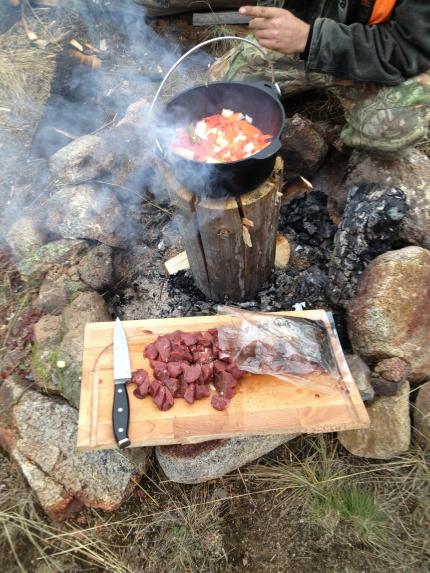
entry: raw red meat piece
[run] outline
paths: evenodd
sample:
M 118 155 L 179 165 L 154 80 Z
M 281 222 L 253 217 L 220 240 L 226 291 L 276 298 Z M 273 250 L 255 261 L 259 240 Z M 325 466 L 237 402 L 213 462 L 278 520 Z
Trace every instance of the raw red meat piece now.
M 164 386 L 160 386 L 160 387 L 157 392 L 154 396 L 153 398 L 154 402 L 158 407 L 161 410 L 166 396 L 166 389 Z
M 166 411 L 170 409 L 174 404 L 174 400 L 172 395 L 168 388 L 165 388 L 165 394 L 164 401 L 161 407 L 161 411 Z
M 217 373 L 224 372 L 227 368 L 228 365 L 224 362 L 220 360 L 215 360 L 214 363 L 214 369 L 215 373 Z
M 165 381 L 166 379 L 170 378 L 167 368 L 167 364 L 164 364 L 164 367 L 156 367 L 153 371 L 154 377 L 159 380 L 161 381 Z
M 172 395 L 175 395 L 180 385 L 178 381 L 174 378 L 170 378 L 164 381 L 164 383 L 167 389 L 168 388 Z
M 145 357 L 149 359 L 154 360 L 158 358 L 158 351 L 155 345 L 155 343 L 150 343 L 145 349 L 143 354 L 144 356 Z
M 217 410 L 222 411 L 226 408 L 229 402 L 229 400 L 223 397 L 216 394 L 215 393 L 212 397 L 211 402 L 212 407 Z
M 149 389 L 149 382 L 145 382 L 141 384 L 133 391 L 135 397 L 139 399 L 143 399 L 148 393 Z
M 160 381 L 156 379 L 153 379 L 149 386 L 148 393 L 152 396 L 154 397 L 157 393 L 159 389 L 162 385 Z
M 224 397 L 228 399 L 232 398 L 235 393 L 235 388 L 237 384 L 237 380 L 228 372 L 222 372 L 216 375 L 215 386 L 218 392 Z
M 203 364 L 201 365 L 202 373 L 201 378 L 203 383 L 206 384 L 212 381 L 213 375 L 213 365 L 211 364 Z
M 131 382 L 136 384 L 139 385 L 145 382 L 145 381 L 149 381 L 149 376 L 146 370 L 142 369 L 138 369 L 132 373 L 131 380 Z
M 207 348 L 202 351 L 199 351 L 193 352 L 193 358 L 194 362 L 197 362 L 201 364 L 206 363 L 207 363 L 213 359 L 213 354 L 211 348 Z
M 194 345 L 197 343 L 199 336 L 200 333 L 183 333 L 182 337 L 182 341 L 185 345 L 189 347 Z
M 199 344 L 205 347 L 211 347 L 214 341 L 214 337 L 213 336 L 210 332 L 207 331 L 205 332 L 200 333 L 200 337 L 198 339 L 198 344 Z
M 182 375 L 183 369 L 182 364 L 179 362 L 171 362 L 167 363 L 167 370 L 171 378 L 177 378 L 181 373 Z
M 185 389 L 184 398 L 187 403 L 191 404 L 194 402 L 195 396 L 195 385 L 193 384 L 189 384 L 186 390 Z
M 184 380 L 188 383 L 193 383 L 197 381 L 202 373 L 202 370 L 200 365 L 198 364 L 194 364 L 196 365 L 187 366 L 184 370 Z
M 239 369 L 236 365 L 232 364 L 229 364 L 226 369 L 226 371 L 230 373 L 236 380 L 240 379 L 241 377 L 245 375 L 245 372 Z
M 186 382 L 182 380 L 183 381 L 178 381 L 178 387 L 176 392 L 174 396 L 178 398 L 184 398 L 185 393 L 188 387 L 188 385 Z
M 155 343 L 155 346 L 158 351 L 160 359 L 164 362 L 168 362 L 170 358 L 171 350 L 172 345 L 171 344 L 170 340 L 165 336 L 161 337 L 159 337 Z
M 179 344 L 181 342 L 183 334 L 184 334 L 183 331 L 179 330 L 175 330 L 172 334 L 167 335 L 171 341 L 171 342 L 175 344 Z
M 203 384 L 199 384 L 195 386 L 195 399 L 198 400 L 209 396 L 210 394 L 209 388 L 205 385 Z
M 180 345 L 179 345 L 174 344 L 172 348 L 172 353 L 171 351 L 170 359 L 173 361 L 186 361 L 191 362 L 193 357 L 188 348 Z

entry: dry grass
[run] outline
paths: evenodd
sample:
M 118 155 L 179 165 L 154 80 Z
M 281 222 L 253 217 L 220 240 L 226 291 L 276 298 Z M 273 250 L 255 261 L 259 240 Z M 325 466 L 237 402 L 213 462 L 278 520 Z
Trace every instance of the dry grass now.
M 7 32 L 0 35 L 0 123 L 1 129 L 15 133 L 26 133 L 33 130 L 40 116 L 44 104 L 49 95 L 50 85 L 55 65 L 55 56 L 61 48 L 61 41 L 68 33 L 69 17 L 66 13 L 60 18 L 53 21 L 46 9 L 33 9 L 28 1 L 23 1 L 22 6 L 22 18 Z
M 287 460 L 279 460 L 254 466 L 249 470 L 254 479 L 268 487 L 276 487 L 278 503 L 292 512 L 301 512 L 304 519 L 311 525 L 315 525 L 344 540 L 357 546 L 358 550 L 370 554 L 383 565 L 403 571 L 415 571 L 414 567 L 424 560 L 430 565 L 430 542 L 424 532 L 430 524 L 430 455 L 417 448 L 413 448 L 406 454 L 390 462 L 379 463 L 342 456 L 338 451 L 338 442 L 321 436 L 311 441 L 304 440 L 301 449 Z M 411 521 L 411 507 L 417 512 Z
M 283 541 L 283 521 L 272 521 L 272 515 L 263 516 L 264 499 L 273 495 L 277 496 L 272 511 L 281 508 L 288 522 L 304 523 L 312 530 L 311 539 L 324 538 L 329 551 L 340 547 L 352 548 L 360 567 L 367 571 L 421 571 L 430 561 L 430 550 L 427 532 L 429 523 L 429 456 L 416 448 L 400 458 L 384 463 L 375 463 L 346 456 L 338 451 L 335 439 L 321 437 L 316 439 L 301 439 L 295 447 L 282 449 L 262 459 L 259 464 L 228 476 L 226 480 L 193 486 L 184 486 L 164 481 L 155 466 L 138 488 L 139 496 L 134 496 L 115 514 L 101 515 L 96 511 L 87 512 L 84 519 L 55 526 L 46 522 L 21 478 L 11 470 L 12 476 L 5 489 L 0 489 L 0 550 L 7 558 L 12 570 L 13 563 L 21 570 L 27 571 L 28 561 L 45 564 L 49 571 L 66 571 L 73 573 L 81 570 L 85 561 L 89 570 L 122 573 L 173 571 L 179 573 L 239 571 L 232 564 L 226 546 L 228 523 L 227 515 L 245 501 L 255 508 L 256 520 L 271 523 L 271 534 Z M 221 487 L 224 498 L 216 492 Z

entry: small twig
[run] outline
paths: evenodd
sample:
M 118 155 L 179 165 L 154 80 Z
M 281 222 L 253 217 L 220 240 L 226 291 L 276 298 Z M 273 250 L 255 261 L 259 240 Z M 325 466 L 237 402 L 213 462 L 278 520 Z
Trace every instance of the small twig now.
M 109 127 L 114 124 L 116 119 L 118 115 L 119 114 L 115 113 L 114 117 L 106 123 L 95 130 L 96 131 L 91 132 L 91 135 L 94 135 L 98 133 L 102 130 Z
M 25 0 L 25 3 L 28 7 L 32 13 L 35 18 L 39 23 L 47 34 L 51 37 L 51 40 L 55 43 L 59 44 L 58 43 L 57 39 L 53 36 L 49 30 L 40 18 L 29 2 L 29 0 Z M 24 5 L 23 8 L 24 10 Z

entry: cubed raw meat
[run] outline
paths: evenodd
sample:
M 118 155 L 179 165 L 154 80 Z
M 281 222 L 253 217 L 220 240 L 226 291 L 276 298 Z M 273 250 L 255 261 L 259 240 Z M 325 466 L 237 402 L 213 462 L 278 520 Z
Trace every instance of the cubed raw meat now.
M 145 358 L 151 359 L 152 360 L 156 360 L 158 357 L 158 351 L 155 345 L 155 343 L 150 343 L 145 349 L 143 354 Z
M 191 404 L 194 402 L 195 396 L 195 385 L 193 384 L 188 384 L 188 386 L 184 394 L 184 398 L 187 403 Z
M 202 370 L 200 365 L 199 364 L 195 364 L 187 367 L 184 370 L 184 379 L 188 384 L 193 383 L 197 381 L 202 373 Z
M 185 345 L 189 347 L 194 345 L 196 344 L 199 337 L 199 333 L 184 333 L 182 336 L 182 341 Z
M 236 365 L 232 364 L 229 364 L 226 369 L 226 371 L 232 375 L 236 380 L 240 379 L 241 377 L 245 375 L 245 372 L 239 369 Z
M 161 411 L 166 411 L 170 409 L 174 404 L 174 400 L 172 394 L 167 387 L 166 389 L 165 387 L 165 395 L 163 403 L 161 407 Z
M 145 382 L 145 381 L 149 381 L 149 376 L 147 371 L 143 369 L 138 369 L 132 373 L 131 382 L 136 384 L 139 385 Z
M 159 358 L 164 362 L 168 362 L 170 358 L 171 350 L 172 345 L 171 344 L 170 340 L 165 336 L 161 337 L 159 337 L 155 343 L 155 346 L 159 354 Z
M 182 364 L 179 362 L 171 362 L 167 363 L 167 370 L 171 378 L 178 378 L 179 375 L 182 374 L 183 370 Z
M 212 407 L 217 410 L 222 411 L 226 408 L 229 402 L 229 400 L 223 397 L 216 394 L 215 393 L 212 397 L 211 402 Z
M 180 385 L 177 379 L 173 378 L 170 378 L 164 381 L 164 383 L 167 389 L 168 388 L 172 395 L 175 395 Z
M 214 363 L 214 369 L 215 373 L 218 373 L 226 371 L 228 365 L 224 362 L 221 360 L 215 360 Z
M 154 396 L 153 398 L 154 402 L 158 407 L 161 410 L 166 396 L 166 389 L 164 386 L 160 386 L 160 387 L 157 392 Z
M 210 394 L 209 388 L 205 385 L 203 384 L 199 384 L 195 386 L 195 399 L 198 400 L 209 396 Z

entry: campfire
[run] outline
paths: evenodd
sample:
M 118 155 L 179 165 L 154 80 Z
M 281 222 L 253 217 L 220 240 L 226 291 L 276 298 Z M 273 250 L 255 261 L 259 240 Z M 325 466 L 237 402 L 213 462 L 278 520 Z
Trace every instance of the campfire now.
M 79 518 L 90 528 L 106 526 L 102 512 L 121 511 L 131 520 L 138 502 L 148 515 L 171 514 L 170 502 L 181 509 L 180 495 L 187 495 L 187 508 L 199 494 L 197 517 L 204 507 L 227 507 L 236 496 L 250 504 L 261 477 L 267 490 L 283 497 L 303 463 L 344 468 L 326 481 L 346 480 L 354 492 L 364 484 L 351 476 L 374 471 L 365 459 L 379 460 L 376 471 L 391 477 L 382 462 L 428 450 L 429 336 L 430 232 L 428 187 L 430 160 L 419 148 L 394 163 L 344 148 L 339 139 L 344 119 L 334 101 L 317 92 L 281 100 L 274 82 L 208 81 L 208 67 L 218 54 L 244 39 L 247 29 L 238 24 L 228 31 L 204 25 L 214 14 L 147 20 L 138 2 L 71 2 L 8 2 L 0 11 L 0 188 L 2 207 L 0 222 L 1 307 L 2 325 L 0 407 L 0 445 L 21 470 L 45 516 L 55 523 Z M 216 544 L 216 559 L 205 557 L 178 571 L 235 571 L 247 566 L 248 552 L 236 563 L 224 541 L 207 539 Z M 175 529 L 174 547 L 183 531 L 173 517 L 171 525 L 145 525 L 159 543 Z M 113 552 L 107 565 L 96 559 L 96 565 L 115 572 Z M 403 461 L 398 473 L 420 471 Z M 66 550 L 62 540 L 42 553 Z M 318 502 L 299 497 L 308 512 Z M 346 510 L 337 508 L 338 522 L 346 519 Z M 118 369 L 118 343 L 125 360 Z M 258 498 L 252 511 L 264 514 Z M 163 498 L 164 486 L 178 487 Z M 160 571 L 144 557 L 148 571 Z M 274 555 L 277 569 L 287 566 Z

